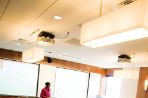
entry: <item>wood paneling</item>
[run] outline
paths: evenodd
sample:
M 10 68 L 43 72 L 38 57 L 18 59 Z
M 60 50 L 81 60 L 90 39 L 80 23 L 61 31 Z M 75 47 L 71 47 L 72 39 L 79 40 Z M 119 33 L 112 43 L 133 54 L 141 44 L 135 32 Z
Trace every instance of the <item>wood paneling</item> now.
M 106 74 L 106 70 L 105 69 L 92 66 L 84 64 L 77 63 L 75 62 L 68 61 L 57 59 L 53 59 L 52 63 L 48 63 L 47 60 L 47 58 L 45 58 L 44 61 L 41 61 L 40 64 L 44 64 L 49 65 L 47 64 L 52 65 L 58 67 L 69 69 L 78 70 L 86 72 L 98 73 L 104 75 Z
M 148 91 L 147 93 L 145 92 L 144 91 L 144 82 L 147 78 L 148 80 L 148 67 L 142 67 L 144 68 L 140 68 L 139 79 L 138 83 L 137 96 L 136 98 L 148 98 Z
M 19 97 L 11 96 L 0 96 L 0 98 L 17 98 Z
M 36 97 L 24 97 L 12 96 L 2 96 L 1 94 L 0 98 L 38 98 Z
M 22 54 L 21 52 L 18 52 L 10 50 L 0 49 L 0 58 L 6 58 L 14 60 L 21 60 Z
M 97 67 L 84 64 L 82 64 L 74 62 L 63 60 L 58 59 L 54 59 L 53 58 L 52 63 L 48 63 L 47 57 L 44 57 L 46 58 L 42 61 L 38 62 L 40 64 L 52 65 L 58 67 L 66 68 L 69 69 L 78 70 L 86 72 L 98 73 L 102 75 L 106 75 L 106 69 L 100 68 Z M 0 49 L 0 57 L 2 58 L 6 58 L 16 60 L 21 60 L 22 54 L 21 52 L 18 52 L 10 50 Z

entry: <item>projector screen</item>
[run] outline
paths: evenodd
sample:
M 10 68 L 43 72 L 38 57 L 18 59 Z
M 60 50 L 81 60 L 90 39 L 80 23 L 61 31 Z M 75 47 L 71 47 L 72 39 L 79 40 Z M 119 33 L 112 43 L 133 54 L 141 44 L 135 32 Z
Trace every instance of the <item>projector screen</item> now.
M 5 95 L 23 96 L 36 96 L 37 85 L 38 75 L 38 71 L 39 65 L 33 64 L 24 63 L 20 62 L 5 60 L 3 61 L 3 65 L 0 69 L 0 94 Z

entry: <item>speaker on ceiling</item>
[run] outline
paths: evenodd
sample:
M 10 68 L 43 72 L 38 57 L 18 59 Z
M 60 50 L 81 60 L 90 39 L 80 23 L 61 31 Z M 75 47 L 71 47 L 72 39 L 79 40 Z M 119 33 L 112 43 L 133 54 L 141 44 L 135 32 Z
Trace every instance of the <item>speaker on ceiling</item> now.
M 52 58 L 48 57 L 47 60 L 48 63 L 51 63 L 52 62 Z

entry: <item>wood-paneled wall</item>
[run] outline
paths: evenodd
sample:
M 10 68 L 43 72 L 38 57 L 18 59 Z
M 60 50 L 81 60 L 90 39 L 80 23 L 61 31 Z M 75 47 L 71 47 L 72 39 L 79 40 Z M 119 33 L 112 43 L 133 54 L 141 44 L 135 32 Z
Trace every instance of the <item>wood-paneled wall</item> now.
M 84 64 L 82 64 L 74 62 L 64 60 L 56 59 L 53 58 L 52 63 L 48 63 L 47 57 L 45 57 L 43 61 L 37 62 L 40 64 L 52 65 L 58 67 L 66 68 L 69 69 L 78 70 L 86 72 L 98 73 L 102 75 L 105 75 L 106 73 L 106 69 L 100 68 L 97 67 Z M 21 60 L 22 54 L 21 52 L 18 52 L 10 50 L 0 49 L 0 58 L 6 58 L 14 60 Z
M 148 98 L 148 91 L 147 93 L 145 92 L 144 91 L 144 82 L 147 78 L 148 80 L 148 67 L 142 67 L 144 68 L 140 68 L 139 79 L 138 83 L 137 96 L 136 98 Z

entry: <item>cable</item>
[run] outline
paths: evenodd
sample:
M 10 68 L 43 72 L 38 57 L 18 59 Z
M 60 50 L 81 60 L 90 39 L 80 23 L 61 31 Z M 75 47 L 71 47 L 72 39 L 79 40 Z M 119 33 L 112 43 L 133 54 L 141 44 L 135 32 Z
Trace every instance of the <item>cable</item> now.
M 51 7 L 59 0 L 55 0 L 52 4 L 47 7 L 44 11 L 33 20 L 27 27 L 29 26 L 41 16 Z
M 9 4 L 11 0 L 8 0 L 8 1 L 4 10 L 3 11 L 1 16 L 0 17 L 0 21 L 1 21 L 3 16 L 6 11 L 6 9 L 7 9 Z
M 67 38 L 70 33 L 68 32 L 65 37 L 61 37 L 55 36 L 55 38 L 62 39 L 63 39 Z
M 51 7 L 59 0 L 56 0 L 50 5 L 39 15 L 31 22 L 29 22 L 31 23 L 27 25 L 29 26 L 26 26 L 25 30 L 27 28 L 35 21 L 40 17 Z M 1 19 L 3 16 L 3 15 L 5 12 L 11 0 L 9 0 L 7 3 L 6 7 L 5 8 L 1 17 L 0 16 L 0 21 Z M 4 47 L 8 47 L 13 41 L 11 41 Z M 23 33 L 19 33 L 18 36 L 21 34 Z
M 40 17 L 50 8 L 59 0 L 55 0 L 52 4 L 47 7 L 44 11 L 33 20 L 29 23 L 23 31 L 29 27 L 31 25 Z M 19 35 L 21 34 L 23 33 L 19 33 Z M 37 28 L 37 30 L 38 30 L 38 29 Z M 30 33 L 30 35 L 31 35 L 31 34 Z M 24 35 L 23 34 L 23 36 L 24 36 Z
M 103 2 L 104 1 L 100 0 L 100 18 L 102 15 L 102 8 Z

